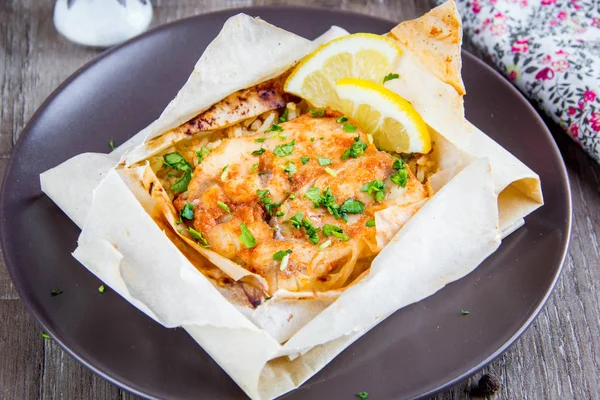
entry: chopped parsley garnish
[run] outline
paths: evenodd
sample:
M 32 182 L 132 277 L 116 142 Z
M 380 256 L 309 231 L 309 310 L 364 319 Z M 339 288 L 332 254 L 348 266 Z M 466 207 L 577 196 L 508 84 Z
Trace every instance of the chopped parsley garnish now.
M 361 188 L 361 192 L 366 192 L 373 197 L 375 201 L 380 202 L 384 200 L 385 196 L 384 192 L 385 188 L 384 182 L 380 180 L 374 180 L 366 184 Z
M 337 176 L 337 172 L 329 167 L 326 167 L 325 170 L 325 172 L 332 176 Z
M 323 233 L 326 237 L 329 236 L 334 236 L 334 237 L 343 241 L 347 241 L 350 239 L 348 235 L 344 234 L 342 228 L 329 224 L 325 224 L 323 227 Z
M 383 83 L 385 83 L 390 80 L 397 79 L 399 78 L 399 74 L 395 73 L 388 73 L 383 79 Z
M 201 232 L 197 231 L 193 228 L 189 227 L 188 230 L 191 236 L 201 247 L 208 248 L 210 247 L 207 241 Z
M 63 291 L 61 290 L 52 290 L 51 295 L 52 296 L 54 297 L 59 295 L 63 293 Z
M 204 156 L 210 153 L 210 151 L 208 148 L 204 147 L 203 146 L 200 150 L 195 152 L 198 158 L 198 164 L 200 164 L 203 160 Z
M 184 171 L 184 174 L 171 186 L 171 190 L 177 193 L 186 191 L 191 180 L 192 174 L 192 167 L 187 161 L 181 154 L 177 152 L 169 153 L 163 156 L 163 165 L 176 170 Z
M 296 173 L 296 167 L 294 163 L 290 162 L 285 166 L 284 171 L 285 172 L 291 175 L 295 173 Z
M 116 148 L 114 144 L 114 141 L 111 139 L 108 144 L 112 152 L 113 151 L 116 149 Z
M 279 251 L 273 254 L 273 260 L 277 261 L 281 261 L 284 257 L 292 253 L 292 249 L 288 249 L 286 250 Z
M 350 133 L 354 132 L 357 130 L 357 126 L 354 125 L 348 122 L 343 125 L 343 130 Z
M 105 287 L 104 285 L 100 285 L 98 289 L 99 294 L 100 293 L 104 293 L 105 291 Z
M 300 229 L 302 226 L 302 220 L 304 215 L 303 212 L 298 212 L 297 214 L 292 217 L 288 220 L 295 228 Z
M 345 116 L 343 116 L 339 118 L 335 121 L 338 123 L 342 123 L 348 121 L 348 118 Z
M 194 205 L 191 203 L 186 203 L 180 213 L 180 217 L 185 219 L 192 220 L 194 217 Z
M 246 224 L 242 223 L 240 226 L 241 230 L 241 233 L 240 238 L 246 248 L 252 248 L 256 246 L 256 240 L 246 225 Z
M 286 122 L 288 121 L 288 117 L 289 109 L 286 107 L 281 115 L 279 116 L 278 121 L 280 123 Z
M 42 338 L 48 340 L 52 338 L 46 333 L 46 332 L 42 332 L 41 335 Z
M 266 150 L 263 148 L 259 148 L 261 149 L 256 150 L 251 153 L 252 155 L 259 156 L 263 154 Z
M 276 211 L 276 210 L 281 204 L 277 203 L 273 203 L 271 198 L 266 196 L 270 195 L 270 191 L 267 189 L 263 190 L 257 190 L 256 193 L 263 203 L 265 208 L 268 213 L 268 214 L 272 216 Z
M 313 138 L 312 136 L 310 139 L 311 142 L 314 142 L 315 140 L 314 136 Z
M 307 164 L 310 160 L 310 158 L 308 157 L 301 157 L 301 161 L 303 165 Z
M 280 217 L 286 214 L 284 213 L 286 212 L 280 211 L 278 211 L 275 215 L 276 217 Z
M 405 166 L 405 161 L 401 159 L 395 158 L 394 156 L 393 168 L 397 170 L 403 169 Z
M 320 197 L 320 205 L 326 208 L 328 212 L 336 217 L 340 217 L 339 210 L 339 206 L 335 202 L 336 197 L 332 195 L 330 188 L 328 187 L 323 193 Z
M 356 393 L 355 396 L 360 399 L 363 400 L 367 399 L 369 397 L 369 393 L 367 392 L 358 392 L 360 393 Z
M 295 228 L 299 229 L 304 228 L 304 229 L 309 241 L 314 244 L 317 244 L 319 240 L 317 232 L 318 232 L 318 229 L 314 227 L 309 219 L 304 217 L 304 212 L 299 212 L 288 220 Z
M 265 133 L 272 132 L 280 132 L 284 131 L 284 128 L 281 126 L 276 124 L 272 124 L 271 127 L 266 130 Z
M 314 117 L 323 117 L 325 114 L 325 109 L 312 109 L 314 110 L 310 110 L 311 116 Z
M 221 180 L 225 181 L 227 179 L 229 164 L 228 164 L 223 167 L 221 176 Z
M 260 164 L 256 163 L 252 165 L 252 172 L 256 172 L 259 165 Z
M 279 138 L 281 141 L 285 141 L 287 138 L 288 137 L 284 135 L 280 135 Z
M 469 315 L 470 313 L 470 312 L 463 309 L 461 309 L 461 315 Z
M 262 143 L 266 141 L 266 138 L 258 138 L 254 140 L 256 141 L 254 142 L 261 143 Z
M 292 154 L 295 143 L 295 140 L 291 140 L 293 141 L 289 143 L 276 146 L 273 152 L 276 156 L 281 157 L 290 156 L 288 155 Z
M 314 227 L 309 219 L 305 217 L 305 218 L 302 219 L 302 224 L 305 230 L 305 232 L 308 237 L 308 239 L 311 243 L 316 244 L 318 243 L 319 239 L 317 232 L 318 230 Z
M 296 198 L 296 194 L 295 193 L 291 193 L 293 194 L 290 194 L 288 198 L 291 200 L 294 200 Z
M 169 153 L 163 156 L 163 165 L 171 168 L 176 170 L 185 171 L 191 171 L 192 169 L 191 165 L 187 161 L 181 154 L 177 152 Z
M 396 158 L 393 164 L 393 168 L 397 170 L 397 173 L 391 175 L 390 180 L 395 183 L 401 187 L 405 188 L 408 181 L 408 171 L 406 170 L 404 161 Z
M 218 206 L 227 213 L 230 214 L 231 212 L 230 208 L 224 203 L 220 201 L 217 201 L 217 206 Z
M 350 198 L 348 198 L 342 205 L 340 208 L 340 212 L 342 213 L 359 214 L 363 212 L 364 212 L 365 205 L 361 201 Z
M 329 158 L 319 157 L 317 159 L 320 166 L 324 166 L 331 165 L 332 163 L 332 162 Z
M 332 195 L 331 191 L 329 187 L 321 194 L 319 188 L 314 187 L 305 192 L 305 198 L 306 198 L 313 202 L 315 208 L 322 206 L 326 208 L 330 214 L 337 218 L 341 218 L 347 222 L 347 213 L 354 214 L 362 213 L 364 210 L 364 203 L 349 197 L 341 206 L 335 203 L 336 197 Z
M 318 139 L 323 140 L 324 140 L 324 137 L 321 137 Z
M 306 192 L 304 197 L 312 201 L 314 205 L 315 209 L 319 207 L 321 203 L 321 200 L 320 189 L 316 187 L 313 187 Z
M 373 219 L 366 221 L 366 226 L 368 227 L 372 227 L 376 226 L 376 221 Z
M 346 150 L 341 157 L 343 160 L 347 160 L 349 158 L 357 158 L 362 155 L 363 155 L 368 146 L 366 143 L 361 140 L 359 136 L 358 136 L 354 138 L 354 142 L 351 146 L 351 147 Z
M 336 197 L 332 195 L 331 191 L 329 186 L 321 195 L 318 187 L 313 187 L 305 193 L 305 197 L 312 201 L 315 208 L 322 206 L 327 208 L 328 212 L 336 217 L 340 217 L 339 210 L 339 206 L 335 203 Z
M 190 181 L 191 181 L 192 173 L 191 171 L 187 171 L 171 186 L 171 190 L 174 192 L 179 193 L 187 191 Z

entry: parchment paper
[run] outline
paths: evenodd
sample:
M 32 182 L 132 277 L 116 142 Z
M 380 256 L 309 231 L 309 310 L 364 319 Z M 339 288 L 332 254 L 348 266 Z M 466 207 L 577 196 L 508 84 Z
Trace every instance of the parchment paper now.
M 278 303 L 276 296 L 250 314 L 237 309 L 198 271 L 169 239 L 151 216 L 156 206 L 139 181 L 124 173 L 118 161 L 131 164 L 158 152 L 161 148 L 147 146 L 147 141 L 186 121 L 227 95 L 274 77 L 283 72 L 314 48 L 315 44 L 261 21 L 241 14 L 231 18 L 197 63 L 188 81 L 158 119 L 110 155 L 82 154 L 41 175 L 42 189 L 82 230 L 74 257 L 118 293 L 152 318 L 167 327 L 183 326 L 252 399 L 271 399 L 297 387 L 313 375 L 350 344 L 396 310 L 433 294 L 447 284 L 468 274 L 498 247 L 503 236 L 522 224 L 522 218 L 543 203 L 537 175 L 482 132 L 464 120 L 462 97 L 453 86 L 427 69 L 408 48 L 394 70 L 401 76 L 386 85 L 410 101 L 434 132 L 434 156 L 442 169 L 431 179 L 436 193 L 406 224 L 375 259 L 367 276 L 341 293 L 338 298 L 316 302 L 298 312 L 293 310 L 294 304 Z M 273 327 L 287 312 L 299 318 L 292 325 Z M 262 60 L 253 56 L 267 47 L 275 55 Z M 232 58 L 246 62 L 245 67 L 226 64 Z M 331 36 L 345 33 L 338 28 L 330 32 Z

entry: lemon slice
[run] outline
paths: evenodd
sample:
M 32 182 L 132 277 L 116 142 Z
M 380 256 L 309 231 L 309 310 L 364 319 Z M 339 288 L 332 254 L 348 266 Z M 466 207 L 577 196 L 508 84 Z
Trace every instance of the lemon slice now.
M 423 119 L 409 102 L 394 92 L 378 84 L 362 79 L 347 78 L 337 81 L 336 90 L 342 105 L 340 110 L 355 121 L 368 133 L 372 134 L 375 145 L 382 150 L 400 153 L 428 153 L 431 149 L 431 140 L 428 128 Z
M 328 107 L 339 108 L 339 100 L 335 87 L 337 81 L 343 78 L 359 78 L 381 83 L 386 74 L 391 71 L 393 65 L 402 52 L 398 46 L 390 39 L 379 35 L 363 33 L 357 33 L 339 38 L 322 45 L 300 62 L 285 83 L 284 90 L 303 98 L 316 107 Z

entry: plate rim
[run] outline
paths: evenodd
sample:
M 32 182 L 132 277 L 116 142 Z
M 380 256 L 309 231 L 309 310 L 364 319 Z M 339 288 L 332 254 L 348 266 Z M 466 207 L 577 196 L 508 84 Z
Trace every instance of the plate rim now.
M 558 165 L 560 170 L 560 180 L 564 182 L 566 190 L 566 204 L 567 208 L 566 235 L 560 253 L 561 253 L 559 266 L 552 278 L 552 281 L 548 287 L 544 295 L 523 325 L 501 346 L 497 350 L 484 360 L 455 379 L 439 387 L 421 395 L 415 398 L 424 398 L 432 396 L 474 375 L 507 351 L 530 327 L 544 308 L 549 298 L 552 294 L 562 273 L 570 245 L 572 230 L 573 209 L 572 206 L 572 195 L 570 181 L 564 160 L 556 142 L 548 126 L 541 116 L 539 111 L 533 106 L 528 98 L 517 88 L 512 84 L 500 73 L 481 59 L 466 50 L 462 49 L 462 55 L 465 55 L 477 64 L 492 73 L 501 81 L 503 85 L 521 99 L 526 107 L 535 118 L 547 137 L 553 152 L 559 161 Z
M 8 251 L 8 242 L 5 230 L 5 211 L 7 178 L 13 169 L 16 157 L 13 156 L 19 152 L 24 142 L 21 138 L 26 136 L 50 103 L 73 81 L 86 70 L 113 53 L 138 41 L 178 25 L 189 23 L 193 20 L 225 16 L 232 16 L 239 13 L 253 14 L 255 10 L 288 11 L 301 10 L 315 12 L 324 11 L 396 24 L 394 20 L 348 10 L 337 10 L 327 7 L 292 5 L 263 5 L 260 6 L 228 8 L 190 16 L 156 26 L 118 45 L 105 50 L 99 53 L 72 73 L 51 92 L 37 108 L 21 131 L 18 140 L 13 144 L 0 190 L 0 240 L 8 272 L 21 301 L 27 311 L 63 350 L 80 363 L 112 384 L 143 398 L 158 399 L 110 374 L 100 369 L 87 360 L 85 355 L 69 348 L 56 332 L 45 324 L 40 312 L 34 308 L 34 304 L 23 295 L 24 291 L 17 282 L 15 264 L 12 254 Z M 572 230 L 572 196 L 570 182 L 565 163 L 557 144 L 545 121 L 527 98 L 501 74 L 485 62 L 466 50 L 461 48 L 461 56 L 466 57 L 494 75 L 510 91 L 520 99 L 543 131 L 558 162 L 559 178 L 566 190 L 567 219 L 565 225 L 567 231 L 560 250 L 560 260 L 556 271 L 543 296 L 528 318 L 514 334 L 495 351 L 483 360 L 447 382 L 420 394 L 413 398 L 428 398 L 474 375 L 509 349 L 531 325 L 545 306 L 557 283 L 563 270 L 570 243 Z

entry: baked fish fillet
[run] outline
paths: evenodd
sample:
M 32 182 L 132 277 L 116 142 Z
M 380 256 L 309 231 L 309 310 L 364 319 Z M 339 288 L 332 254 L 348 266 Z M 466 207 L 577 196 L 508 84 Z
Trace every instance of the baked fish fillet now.
M 269 295 L 280 289 L 291 291 L 324 291 L 342 288 L 366 269 L 369 263 L 362 263 L 379 252 L 407 219 L 414 214 L 427 198 L 427 190 L 400 161 L 388 153 L 377 150 L 363 131 L 340 114 L 329 110 L 318 110 L 315 117 L 310 113 L 274 126 L 264 134 L 222 140 L 195 168 L 186 191 L 176 196 L 173 204 L 189 230 L 179 230 L 187 235 L 191 227 L 204 252 L 214 252 L 253 274 L 263 278 L 264 289 Z M 393 217 L 375 223 L 387 209 Z

